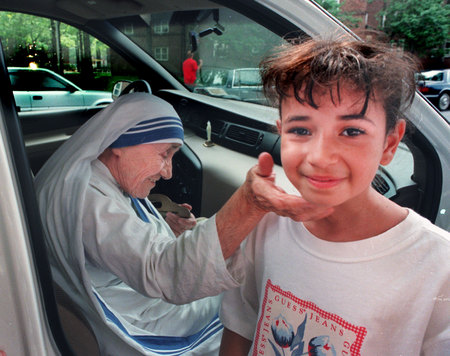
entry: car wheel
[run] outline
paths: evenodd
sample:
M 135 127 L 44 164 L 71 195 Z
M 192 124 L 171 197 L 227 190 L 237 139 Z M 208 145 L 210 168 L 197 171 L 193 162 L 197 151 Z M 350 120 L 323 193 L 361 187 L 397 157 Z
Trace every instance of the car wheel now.
M 448 109 L 450 104 L 450 97 L 449 93 L 444 93 L 440 95 L 438 101 L 438 106 L 439 110 L 443 111 Z

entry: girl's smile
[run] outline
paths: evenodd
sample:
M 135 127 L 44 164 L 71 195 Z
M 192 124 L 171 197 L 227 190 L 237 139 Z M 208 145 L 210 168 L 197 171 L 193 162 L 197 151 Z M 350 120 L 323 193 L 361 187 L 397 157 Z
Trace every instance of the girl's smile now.
M 321 176 L 306 176 L 306 177 L 310 183 L 312 185 L 319 189 L 326 189 L 334 187 L 340 183 L 345 179 L 341 178 L 337 178 Z

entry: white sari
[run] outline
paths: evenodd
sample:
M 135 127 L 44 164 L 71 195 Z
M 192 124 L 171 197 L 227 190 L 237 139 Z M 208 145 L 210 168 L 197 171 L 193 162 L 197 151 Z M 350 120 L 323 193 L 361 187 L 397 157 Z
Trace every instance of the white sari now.
M 121 355 L 176 355 L 180 354 L 199 355 L 217 354 L 222 327 L 216 318 L 220 297 L 204 298 L 218 295 L 224 290 L 237 287 L 243 278 L 239 252 L 224 262 L 218 238 L 214 217 L 176 239 L 162 218 L 149 214 L 150 223 L 143 222 L 131 207 L 129 200 L 97 157 L 124 132 L 141 121 L 160 116 L 178 115 L 168 103 L 153 95 L 144 93 L 133 93 L 121 97 L 93 117 L 53 154 L 36 176 L 36 190 L 48 248 L 54 280 L 80 308 L 96 335 L 102 354 Z

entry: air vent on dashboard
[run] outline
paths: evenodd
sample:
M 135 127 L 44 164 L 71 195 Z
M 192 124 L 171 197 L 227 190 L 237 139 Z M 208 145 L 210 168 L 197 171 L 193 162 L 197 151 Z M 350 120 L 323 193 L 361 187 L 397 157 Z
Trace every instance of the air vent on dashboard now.
M 230 125 L 226 133 L 226 137 L 230 139 L 244 143 L 252 146 L 257 144 L 260 134 L 260 132 L 235 125 Z
M 379 193 L 384 195 L 385 194 L 390 190 L 390 186 L 382 176 L 378 174 L 377 173 L 372 182 L 372 187 L 379 192 Z

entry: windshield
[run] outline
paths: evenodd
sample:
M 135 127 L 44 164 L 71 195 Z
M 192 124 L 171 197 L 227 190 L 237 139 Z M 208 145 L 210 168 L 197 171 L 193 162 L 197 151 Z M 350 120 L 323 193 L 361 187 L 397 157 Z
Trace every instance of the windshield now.
M 148 14 L 117 19 L 112 22 L 122 32 L 146 51 L 188 88 L 194 92 L 262 104 L 266 104 L 262 91 L 258 66 L 262 58 L 283 42 L 282 38 L 251 20 L 229 9 L 222 8 L 191 11 L 182 11 Z

